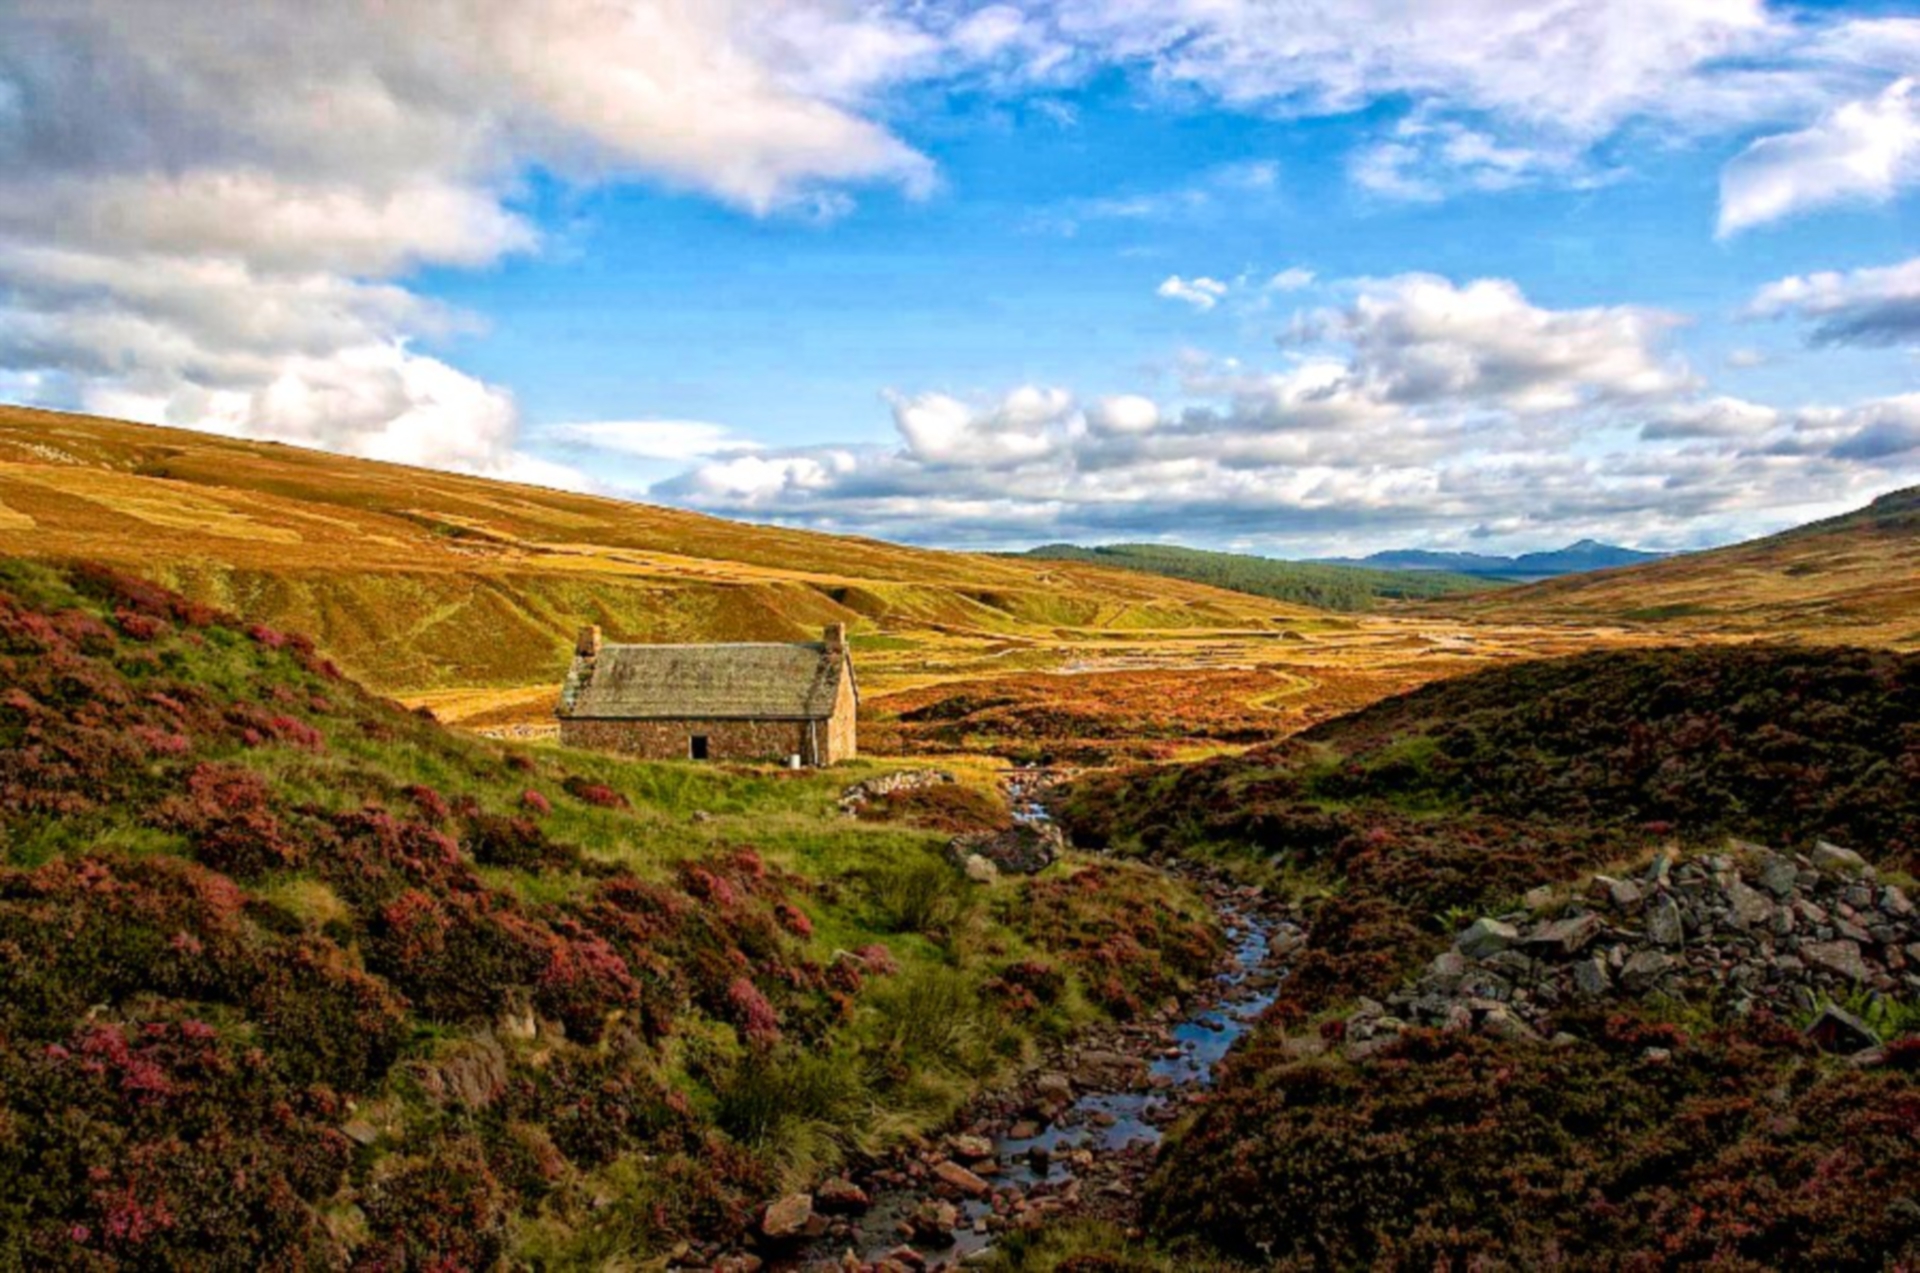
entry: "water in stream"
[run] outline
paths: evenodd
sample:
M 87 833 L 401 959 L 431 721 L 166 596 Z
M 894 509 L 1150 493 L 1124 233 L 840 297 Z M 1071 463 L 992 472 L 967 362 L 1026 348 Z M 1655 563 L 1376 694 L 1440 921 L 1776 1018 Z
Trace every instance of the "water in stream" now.
M 987 1248 L 995 1237 L 988 1222 L 996 1197 L 1005 1211 L 1011 1196 L 1068 1194 L 1076 1174 L 1075 1151 L 1090 1151 L 1095 1160 L 1147 1151 L 1161 1140 L 1161 1124 L 1171 1120 L 1194 1092 L 1212 1083 L 1215 1068 L 1274 999 L 1282 951 L 1291 947 L 1298 932 L 1289 921 L 1263 908 L 1256 894 L 1204 876 L 1192 878 L 1213 907 L 1230 942 L 1231 958 L 1210 989 L 1191 997 L 1186 1015 L 1163 1031 L 1135 1034 L 1132 1055 L 1148 1062 L 1143 1072 L 1134 1065 L 1134 1081 L 1089 1087 L 1077 1082 L 1078 1095 L 1062 1114 L 1030 1135 L 1014 1137 L 1008 1130 L 992 1137 L 991 1169 L 982 1173 L 995 1192 L 987 1198 L 959 1202 L 960 1220 L 948 1245 L 913 1244 L 930 1269 L 949 1267 Z M 880 1191 L 860 1223 L 859 1241 L 817 1244 L 799 1268 L 839 1267 L 850 1249 L 863 1265 L 877 1262 L 904 1243 L 903 1224 L 934 1194 L 930 1182 Z M 1017 819 L 1038 822 L 1049 818 L 1040 798 L 1046 780 L 1017 774 L 1007 788 Z

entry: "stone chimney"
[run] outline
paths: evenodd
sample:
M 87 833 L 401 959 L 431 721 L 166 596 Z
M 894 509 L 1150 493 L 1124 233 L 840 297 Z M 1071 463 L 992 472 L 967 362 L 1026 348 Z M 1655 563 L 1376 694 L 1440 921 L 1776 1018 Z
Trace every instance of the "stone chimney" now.
M 587 625 L 581 629 L 575 650 L 580 657 L 595 658 L 601 649 L 601 628 L 596 625 Z
M 844 655 L 847 651 L 847 638 L 845 625 L 841 623 L 827 624 L 824 630 L 824 641 L 826 653 L 830 656 Z

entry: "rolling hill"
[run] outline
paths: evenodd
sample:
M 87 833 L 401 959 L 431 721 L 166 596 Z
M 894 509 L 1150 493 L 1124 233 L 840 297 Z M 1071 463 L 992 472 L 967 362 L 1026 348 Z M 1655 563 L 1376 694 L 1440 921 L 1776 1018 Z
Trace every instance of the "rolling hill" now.
M 1068 544 L 1049 544 L 1029 550 L 1027 557 L 1101 564 L 1192 581 L 1286 602 L 1347 612 L 1371 610 L 1381 600 L 1428 599 L 1489 588 L 1488 580 L 1443 570 L 1415 569 L 1377 569 L 1362 565 L 1286 561 L 1258 556 L 1153 544 L 1116 544 L 1089 548 Z
M 107 562 L 254 620 L 310 632 L 347 670 L 387 693 L 557 682 L 573 632 L 590 620 L 622 640 L 782 640 L 811 638 L 825 622 L 846 622 L 868 652 L 897 649 L 903 637 L 1006 656 L 1006 645 L 1078 633 L 1190 632 L 1311 627 L 1315 612 L 1180 581 L 1085 565 L 933 551 L 712 518 L 677 510 L 348 458 L 313 451 L 47 411 L 0 406 L 0 554 Z
M 1680 631 L 1699 630 L 1816 642 L 1920 648 L 1920 486 L 1883 495 L 1863 509 L 1753 541 L 1626 568 L 1568 577 L 1449 602 L 1450 613 L 1514 622 L 1626 623 Z

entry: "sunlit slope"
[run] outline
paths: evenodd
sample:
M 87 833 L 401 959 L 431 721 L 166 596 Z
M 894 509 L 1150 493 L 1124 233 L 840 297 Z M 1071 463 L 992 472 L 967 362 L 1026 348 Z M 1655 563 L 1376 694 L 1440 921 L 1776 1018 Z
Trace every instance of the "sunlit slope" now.
M 1920 649 L 1920 486 L 1888 494 L 1852 513 L 1746 543 L 1627 568 L 1565 578 L 1444 602 L 1449 611 L 1510 621 L 1624 622 L 1827 643 L 1871 644 Z
M 711 518 L 688 512 L 75 415 L 0 406 L 0 552 L 113 562 L 247 617 L 310 631 L 350 669 L 391 693 L 448 686 L 527 684 L 558 675 L 571 635 L 582 621 L 598 621 L 620 640 L 792 640 L 815 634 L 824 622 L 847 621 L 858 637 L 1014 638 L 1092 632 L 1266 628 L 1312 621 L 1317 612 L 1179 581 L 1084 565 L 940 552 Z

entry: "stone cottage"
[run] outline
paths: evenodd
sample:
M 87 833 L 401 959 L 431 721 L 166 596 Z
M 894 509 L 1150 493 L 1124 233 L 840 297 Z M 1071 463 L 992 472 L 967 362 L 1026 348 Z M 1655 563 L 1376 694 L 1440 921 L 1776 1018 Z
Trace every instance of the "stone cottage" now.
M 582 630 L 557 710 L 562 744 L 622 753 L 643 758 L 785 762 L 796 756 L 805 765 L 828 765 L 855 757 L 858 690 L 843 624 L 828 625 L 821 642 L 678 645 L 603 644 L 597 626 Z

